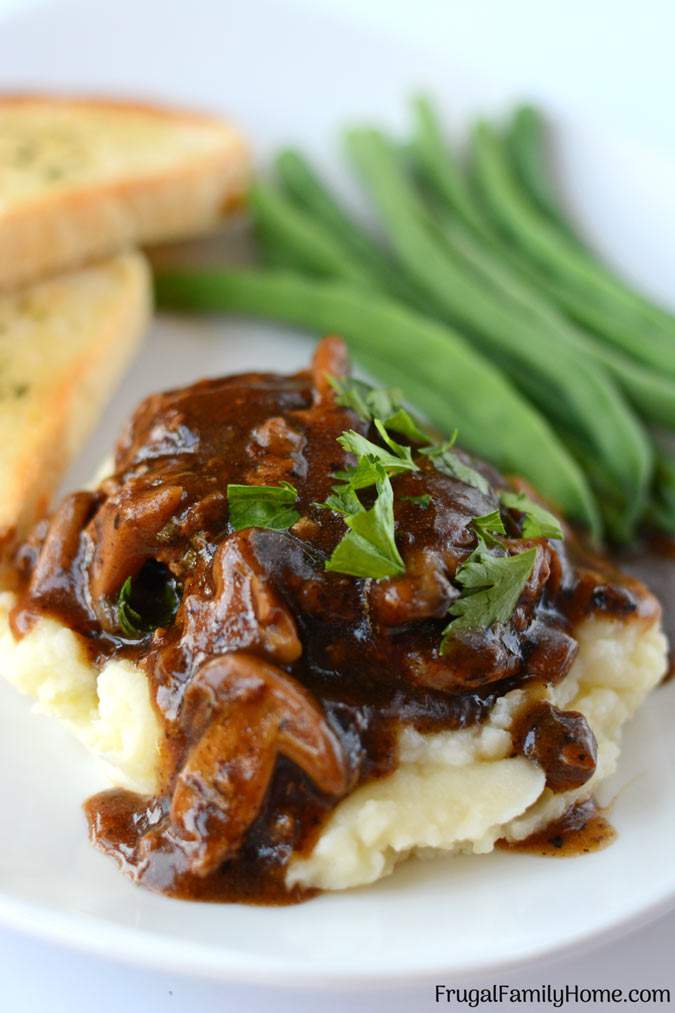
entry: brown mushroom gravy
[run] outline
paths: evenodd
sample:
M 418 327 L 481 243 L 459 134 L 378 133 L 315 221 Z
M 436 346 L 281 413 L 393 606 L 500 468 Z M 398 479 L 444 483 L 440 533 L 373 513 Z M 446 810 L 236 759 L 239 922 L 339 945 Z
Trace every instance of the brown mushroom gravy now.
M 569 857 L 601 850 L 608 846 L 616 838 L 616 833 L 603 812 L 592 799 L 570 805 L 561 818 L 551 822 L 543 829 L 518 842 L 498 841 L 498 848 L 505 850 L 522 852 L 549 857 Z
M 675 656 L 672 645 L 675 645 L 675 538 L 664 533 L 646 533 L 638 544 L 622 550 L 616 557 L 618 564 L 624 572 L 644 582 L 661 602 L 663 609 L 662 619 L 664 632 L 671 647 L 668 670 L 662 682 L 666 682 L 675 679 Z
M 326 561 L 346 531 L 342 516 L 316 505 L 329 496 L 336 472 L 354 463 L 336 439 L 350 428 L 376 442 L 379 433 L 353 411 L 339 404 L 328 377 L 346 374 L 345 348 L 337 338 L 320 342 L 311 369 L 289 376 L 261 372 L 210 380 L 147 398 L 136 411 L 117 445 L 113 473 L 93 491 L 70 494 L 51 518 L 41 523 L 17 556 L 24 587 L 11 621 L 18 637 L 42 614 L 56 617 L 80 635 L 98 666 L 113 656 L 130 659 L 145 671 L 164 734 L 160 792 L 150 799 L 118 788 L 97 795 L 85 805 L 93 840 L 142 885 L 178 897 L 284 903 L 308 894 L 284 889 L 285 868 L 293 855 L 310 850 L 332 808 L 357 785 L 396 769 L 398 732 L 405 723 L 422 730 L 463 728 L 484 720 L 499 697 L 522 684 L 555 684 L 566 676 L 576 656 L 575 625 L 590 613 L 652 618 L 659 606 L 641 584 L 582 552 L 575 540 L 523 539 L 519 512 L 502 508 L 507 554 L 535 547 L 535 563 L 510 619 L 489 628 L 456 633 L 444 654 L 439 650 L 449 608 L 460 594 L 454 575 L 477 544 L 472 519 L 500 509 L 498 490 L 507 484 L 491 467 L 458 452 L 488 483 L 485 491 L 440 472 L 430 459 L 416 454 L 419 470 L 393 476 L 396 545 L 406 565 L 403 575 L 375 581 L 325 570 Z M 542 765 L 553 792 L 584 784 L 595 770 L 595 739 L 584 717 L 542 704 L 521 716 L 515 746 Z M 289 481 L 297 490 L 298 519 L 288 530 L 234 529 L 228 518 L 227 484 L 276 485 Z M 150 631 L 135 638 L 125 633 L 119 593 L 130 577 L 141 585 L 132 609 L 150 613 Z M 177 600 L 175 615 L 160 606 L 166 592 Z

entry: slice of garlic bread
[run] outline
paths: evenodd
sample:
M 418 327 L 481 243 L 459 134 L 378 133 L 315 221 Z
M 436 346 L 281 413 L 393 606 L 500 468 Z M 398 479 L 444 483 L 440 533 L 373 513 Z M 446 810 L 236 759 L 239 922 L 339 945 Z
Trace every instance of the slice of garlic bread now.
M 109 100 L 27 95 L 0 97 L 0 288 L 8 289 L 115 253 L 130 246 L 188 237 L 213 229 L 230 209 L 239 204 L 248 179 L 249 157 L 247 146 L 235 129 L 217 118 L 135 103 Z
M 148 267 L 141 253 L 129 253 L 0 297 L 0 498 L 0 579 L 7 583 L 7 562 L 16 541 L 47 507 L 54 488 L 106 404 L 109 395 L 138 346 L 149 319 L 151 307 L 151 287 Z

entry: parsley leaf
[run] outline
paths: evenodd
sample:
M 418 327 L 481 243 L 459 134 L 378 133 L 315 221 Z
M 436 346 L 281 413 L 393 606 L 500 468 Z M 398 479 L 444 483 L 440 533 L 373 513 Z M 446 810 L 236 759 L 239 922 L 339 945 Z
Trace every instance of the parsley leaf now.
M 395 414 L 397 410 L 402 407 L 402 392 L 394 388 L 371 388 L 366 397 L 366 402 L 370 411 L 370 415 L 371 419 L 377 418 L 386 419 Z
M 522 533 L 524 538 L 544 538 L 563 539 L 564 535 L 558 520 L 553 514 L 521 492 L 503 491 L 500 494 L 500 500 L 507 508 L 516 510 L 524 514 Z
M 479 540 L 478 545 L 458 571 L 455 578 L 462 588 L 462 594 L 450 607 L 449 614 L 454 617 L 444 630 L 440 650 L 444 654 L 450 641 L 457 632 L 488 628 L 498 622 L 505 622 L 511 617 L 520 596 L 532 572 L 537 551 L 534 547 L 524 552 L 513 555 L 501 556 L 492 555 L 483 541 Z
M 382 440 L 396 456 L 403 460 L 412 462 L 412 453 L 410 448 L 395 441 L 388 432 L 385 423 L 379 418 L 374 418 L 374 425 Z
M 506 531 L 499 511 L 498 509 L 487 514 L 473 518 L 472 525 L 478 536 L 484 540 L 487 545 L 493 544 L 498 544 L 495 535 L 505 535 Z
M 405 436 L 412 441 L 428 444 L 430 442 L 430 438 L 417 424 L 414 419 L 405 408 L 399 408 L 396 412 L 384 418 L 383 423 L 387 430 L 391 430 Z
M 374 485 L 379 478 L 383 463 L 375 456 L 369 454 L 359 459 L 357 465 L 335 472 L 333 476 L 353 490 L 360 490 Z M 334 493 L 342 489 L 342 485 L 333 487 Z
M 325 570 L 347 574 L 356 577 L 379 579 L 404 573 L 405 567 L 395 542 L 393 504 L 393 493 L 390 480 L 383 468 L 376 484 L 377 494 L 375 502 L 368 511 L 359 503 L 359 511 L 344 517 L 349 530 L 339 542 L 325 566 Z
M 415 471 L 419 470 L 417 465 L 413 462 L 410 448 L 396 443 L 391 439 L 389 443 L 390 451 L 373 443 L 365 437 L 352 430 L 341 433 L 337 441 L 346 451 L 353 454 L 359 458 L 366 458 L 375 459 L 388 473 L 392 475 L 407 471 Z M 349 479 L 350 472 L 337 472 L 336 477 Z M 368 484 L 373 484 L 371 480 Z
M 444 443 L 421 449 L 420 453 L 430 458 L 438 471 L 474 487 L 484 494 L 489 493 L 489 485 L 485 477 L 467 464 L 452 450 L 456 437 L 456 432 L 452 438 Z
M 388 432 L 385 424 L 378 416 L 372 420 L 386 448 L 374 443 L 353 430 L 343 432 L 337 440 L 343 449 L 357 457 L 356 465 L 334 474 L 342 482 L 334 487 L 325 502 L 316 506 L 330 509 L 342 515 L 349 530 L 337 545 L 326 565 L 326 570 L 344 573 L 357 577 L 380 579 L 405 572 L 405 565 L 396 546 L 394 530 L 393 495 L 390 476 L 403 472 L 420 470 L 412 458 L 411 448 L 395 441 Z M 376 485 L 376 498 L 372 507 L 366 510 L 359 500 L 357 491 Z M 364 395 L 360 388 L 356 388 L 356 395 L 352 389 L 350 396 L 360 398 Z
M 373 484 L 380 475 L 376 472 L 373 482 L 368 481 L 364 486 L 352 485 L 351 482 L 334 486 L 325 501 L 321 502 L 316 502 L 312 505 L 320 509 L 327 509 L 343 515 L 348 515 L 359 512 L 361 508 L 361 504 L 356 493 L 356 489 Z
M 276 486 L 227 484 L 227 493 L 230 523 L 235 530 L 254 527 L 282 530 L 290 527 L 301 517 L 294 508 L 297 498 L 297 490 L 289 482 L 283 482 Z
M 180 603 L 177 582 L 167 567 L 152 559 L 146 562 L 136 576 L 127 578 L 120 589 L 116 603 L 118 624 L 122 632 L 128 639 L 137 640 L 150 633 L 159 627 L 168 627 L 172 621 Z
M 370 408 L 368 404 L 368 395 L 373 389 L 370 385 L 363 381 L 349 377 L 339 378 L 327 373 L 326 377 L 337 395 L 335 400 L 338 405 L 351 409 L 364 421 L 370 421 L 372 417 Z
M 339 405 L 350 408 L 364 421 L 381 420 L 385 428 L 405 436 L 411 440 L 425 444 L 430 443 L 430 438 L 417 424 L 411 415 L 403 406 L 401 392 L 395 389 L 374 388 L 363 381 L 352 378 L 338 378 L 328 375 L 328 379 L 338 396 L 336 400 Z

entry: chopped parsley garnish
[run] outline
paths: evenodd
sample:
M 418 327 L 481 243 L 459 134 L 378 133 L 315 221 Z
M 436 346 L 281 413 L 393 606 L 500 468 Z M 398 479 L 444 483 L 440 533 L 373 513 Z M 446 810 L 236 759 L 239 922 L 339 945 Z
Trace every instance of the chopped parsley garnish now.
M 444 630 L 440 650 L 441 654 L 445 652 L 452 637 L 459 632 L 488 628 L 496 623 L 505 622 L 511 617 L 521 594 L 532 572 L 537 549 L 533 548 L 514 555 L 497 556 L 492 554 L 480 538 L 478 545 L 454 576 L 462 591 L 461 596 L 450 607 L 449 614 L 454 617 Z
M 486 477 L 466 462 L 454 449 L 457 432 L 447 441 L 433 445 L 404 408 L 396 391 L 373 388 L 360 380 L 328 378 L 337 393 L 337 403 L 350 408 L 363 420 L 373 424 L 384 446 L 375 443 L 351 429 L 337 438 L 340 445 L 357 458 L 357 464 L 334 474 L 340 484 L 335 485 L 325 502 L 317 505 L 342 515 L 349 530 L 338 545 L 326 565 L 325 569 L 376 579 L 404 572 L 405 568 L 394 539 L 393 495 L 390 478 L 402 472 L 420 470 L 413 460 L 411 448 L 396 441 L 391 434 L 399 433 L 410 440 L 425 443 L 418 452 L 426 456 L 439 472 L 473 487 L 486 496 L 491 490 Z M 478 546 L 459 570 L 456 578 L 462 588 L 462 595 L 450 608 L 452 620 L 443 633 L 442 652 L 453 633 L 462 629 L 484 628 L 509 618 L 532 570 L 535 549 L 512 556 L 492 555 L 488 549 L 500 546 L 499 537 L 507 534 L 499 508 L 473 519 L 472 525 L 478 537 Z M 522 494 L 502 494 L 502 503 L 525 513 L 523 537 L 536 537 L 535 532 L 555 538 L 559 528 L 554 517 Z M 374 486 L 378 489 L 375 504 L 367 511 L 359 500 L 358 491 Z M 403 500 L 427 508 L 431 501 L 430 494 L 419 496 L 404 496 Z
M 253 527 L 281 530 L 289 528 L 301 517 L 295 508 L 297 489 L 286 481 L 277 486 L 228 484 L 227 495 L 229 510 L 229 520 L 233 528 L 237 530 Z
M 134 577 L 129 576 L 124 582 L 119 592 L 116 605 L 118 624 L 124 636 L 133 640 L 138 640 L 160 627 L 166 627 L 171 624 L 180 603 L 180 597 L 176 580 L 167 567 L 155 560 L 148 560 Z
M 457 434 L 456 431 L 449 441 L 420 449 L 420 453 L 428 456 L 438 471 L 474 487 L 484 494 L 489 493 L 489 484 L 485 477 L 477 471 L 465 463 L 453 449 Z
M 326 570 L 363 578 L 380 579 L 405 572 L 405 566 L 396 545 L 393 505 L 393 493 L 390 476 L 419 469 L 412 459 L 411 449 L 398 443 L 389 436 L 383 422 L 377 417 L 375 426 L 386 447 L 376 444 L 352 430 L 343 433 L 337 440 L 343 449 L 357 457 L 357 464 L 334 474 L 339 481 L 323 504 L 316 504 L 342 515 L 348 530 L 336 547 L 326 564 Z M 365 509 L 358 496 L 358 491 L 374 486 L 376 491 L 375 501 L 369 509 Z
M 407 471 L 415 471 L 419 470 L 417 465 L 413 462 L 411 448 L 399 444 L 389 438 L 388 442 L 389 450 L 374 443 L 351 429 L 342 434 L 337 441 L 346 451 L 355 455 L 359 460 L 359 465 L 363 458 L 378 462 L 388 474 L 392 475 Z M 336 477 L 349 479 L 350 471 L 336 473 Z M 372 480 L 365 484 L 374 484 Z M 382 432 L 378 426 L 378 432 Z M 368 469 L 362 469 L 365 473 Z M 366 487 L 361 484 L 360 488 Z
M 421 430 L 409 412 L 404 408 L 400 407 L 392 414 L 384 417 L 383 423 L 387 430 L 396 432 L 406 437 L 412 441 L 427 444 L 430 442 L 430 436 Z
M 333 486 L 332 491 L 324 502 L 314 502 L 314 506 L 321 509 L 327 509 L 345 516 L 359 512 L 361 505 L 355 490 L 360 487 L 346 482 L 344 484 Z M 374 484 L 377 480 L 377 473 L 371 482 L 365 483 L 368 485 Z
M 403 573 L 405 566 L 395 543 L 393 501 L 393 494 L 390 479 L 380 464 L 376 488 L 377 495 L 372 507 L 366 510 L 352 491 L 354 498 L 358 504 L 358 510 L 344 515 L 344 519 L 349 530 L 339 542 L 325 566 L 326 570 L 363 578 L 381 579 Z
M 370 419 L 379 418 L 384 420 L 394 415 L 402 406 L 402 392 L 393 388 L 371 388 L 366 397 L 366 401 L 370 414 Z
M 494 511 L 474 518 L 471 523 L 478 536 L 488 545 L 493 544 L 498 544 L 495 535 L 506 535 L 506 530 L 501 515 L 498 509 Z
M 376 389 L 359 380 L 328 377 L 337 394 L 337 403 L 354 411 L 362 420 L 373 424 L 384 446 L 380 446 L 351 430 L 337 438 L 341 446 L 357 458 L 357 464 L 334 475 L 342 483 L 335 486 L 325 502 L 317 505 L 342 515 L 349 530 L 337 546 L 326 564 L 326 569 L 360 577 L 379 579 L 405 572 L 405 567 L 395 542 L 392 486 L 390 476 L 419 469 L 412 459 L 411 448 L 397 442 L 390 433 L 399 433 L 411 441 L 425 444 L 417 451 L 427 457 L 438 471 L 473 487 L 485 496 L 491 490 L 485 476 L 465 462 L 454 449 L 457 431 L 446 442 L 433 444 L 401 404 L 401 395 L 394 390 Z M 440 651 L 445 652 L 452 637 L 459 632 L 486 628 L 509 620 L 531 575 L 536 555 L 536 547 L 513 555 L 495 554 L 490 549 L 501 549 L 500 536 L 508 535 L 499 508 L 472 519 L 471 524 L 478 537 L 478 545 L 454 576 L 462 592 L 449 609 L 451 620 L 443 632 Z M 556 517 L 522 493 L 505 491 L 500 494 L 501 505 L 523 514 L 522 533 L 523 538 L 562 538 L 563 534 Z M 376 484 L 377 495 L 372 508 L 365 510 L 356 492 Z M 401 500 L 427 508 L 432 498 L 426 494 L 419 496 L 404 496 Z
M 393 439 L 387 430 L 387 426 L 379 417 L 374 420 L 374 425 L 383 442 L 387 445 L 394 455 L 402 460 L 412 462 L 412 455 L 411 448 L 401 444 Z M 413 464 L 413 470 L 417 470 L 417 466 Z
M 429 435 L 422 430 L 404 407 L 401 392 L 395 389 L 381 388 L 374 388 L 363 381 L 351 378 L 343 378 L 339 379 L 329 375 L 328 379 L 337 394 L 336 400 L 339 405 L 350 408 L 364 421 L 370 422 L 379 419 L 387 430 L 393 431 L 405 436 L 412 441 L 428 444 L 430 440 Z
M 524 515 L 522 534 L 524 538 L 545 538 L 562 539 L 564 536 L 558 520 L 553 514 L 521 492 L 503 491 L 500 494 L 500 500 L 505 507 L 518 511 Z
M 370 421 L 372 417 L 368 399 L 373 390 L 371 386 L 365 382 L 351 377 L 339 378 L 330 374 L 326 374 L 327 379 L 336 393 L 336 403 L 341 406 L 352 410 L 364 421 Z
M 383 466 L 388 471 L 382 460 L 372 454 L 360 458 L 356 465 L 334 473 L 333 477 L 338 479 L 353 491 L 366 488 L 375 484 L 380 474 L 380 470 Z M 333 493 L 343 490 L 343 485 L 333 487 Z

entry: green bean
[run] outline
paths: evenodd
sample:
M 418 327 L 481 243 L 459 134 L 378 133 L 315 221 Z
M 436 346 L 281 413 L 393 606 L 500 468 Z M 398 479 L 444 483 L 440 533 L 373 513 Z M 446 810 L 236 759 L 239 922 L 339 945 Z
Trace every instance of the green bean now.
M 516 312 L 484 285 L 436 239 L 417 196 L 411 188 L 385 138 L 374 130 L 359 130 L 348 134 L 348 149 L 376 203 L 382 219 L 403 264 L 420 285 L 424 285 L 441 312 L 467 326 L 493 358 L 509 372 L 514 382 L 545 412 L 565 428 L 574 425 L 579 435 L 596 452 L 624 494 L 628 510 L 636 513 L 646 492 L 651 470 L 650 448 L 636 420 L 603 370 L 595 365 L 589 356 L 580 369 L 578 351 L 553 338 L 550 332 L 531 322 L 526 313 Z
M 470 348 L 454 331 L 388 299 L 339 282 L 310 281 L 288 272 L 202 271 L 166 271 L 157 278 L 158 303 L 183 309 L 250 313 L 304 327 L 319 333 L 333 331 L 343 334 L 355 353 L 397 364 L 415 387 L 416 395 L 429 388 L 429 398 L 419 406 L 428 412 L 432 421 L 446 431 L 458 426 L 466 447 L 487 457 L 507 472 L 522 474 L 563 510 L 589 527 L 597 538 L 601 528 L 597 507 L 582 472 L 536 410 L 526 403 L 497 369 Z
M 575 321 L 601 338 L 623 349 L 632 349 L 635 338 L 635 325 L 633 319 L 627 322 L 624 310 L 599 303 L 586 293 L 545 272 L 536 260 L 531 259 L 519 248 L 506 244 L 499 230 L 484 212 L 484 207 L 475 199 L 475 195 L 463 178 L 458 164 L 444 144 L 437 119 L 429 101 L 424 99 L 416 103 L 413 141 L 411 146 L 416 162 L 426 181 L 440 200 L 448 203 L 453 211 L 499 254 L 519 270 L 536 287 L 545 291 L 546 295 Z M 627 367 L 631 360 L 623 360 Z
M 509 297 L 518 300 L 535 312 L 546 314 L 564 328 L 567 322 L 556 310 L 556 305 L 565 305 L 586 322 L 588 318 L 579 311 L 578 300 L 570 305 L 563 286 L 557 292 L 550 279 L 511 247 L 507 247 L 480 214 L 479 206 L 474 202 L 466 214 L 466 200 L 473 202 L 473 193 L 463 184 L 459 168 L 446 149 L 430 103 L 424 102 L 421 110 L 426 121 L 420 127 L 420 102 L 415 109 L 417 120 L 412 149 L 418 168 L 422 169 L 437 199 L 434 209 L 434 221 L 441 221 L 441 232 L 454 231 L 454 248 L 464 255 L 477 271 Z M 675 425 L 675 385 L 669 380 L 586 333 L 568 325 L 568 340 L 575 342 L 583 342 L 590 353 L 607 368 L 642 415 L 656 424 Z M 615 540 L 624 541 L 629 539 L 632 528 L 624 523 L 621 509 L 617 508 L 611 481 L 606 477 L 595 486 L 603 501 L 607 523 Z M 672 513 L 664 503 L 664 495 L 653 494 L 650 510 L 650 521 L 663 529 L 671 530 L 666 522 L 669 516 L 675 530 L 675 464 L 670 473 L 673 480 Z M 577 456 L 581 457 L 590 475 L 598 475 L 597 461 L 579 455 L 576 445 Z M 420 133 L 425 130 L 425 151 L 420 143 Z M 659 472 L 663 484 L 664 465 L 660 461 Z M 603 322 L 606 327 L 608 322 L 606 313 Z M 548 299 L 541 296 L 542 289 Z
M 645 369 L 622 358 L 619 353 L 595 343 L 571 324 L 553 307 L 502 257 L 485 244 L 460 222 L 437 207 L 435 217 L 440 230 L 451 250 L 465 261 L 493 292 L 498 292 L 514 307 L 527 314 L 542 334 L 548 334 L 552 342 L 562 342 L 579 357 L 579 368 L 592 359 L 601 366 L 605 366 L 619 384 L 622 379 L 630 387 L 635 401 L 648 402 L 651 414 L 655 417 L 675 419 L 675 385 Z M 637 452 L 634 457 L 634 465 L 638 470 L 641 496 L 633 499 L 624 498 L 621 526 L 616 519 L 617 504 L 622 502 L 615 489 L 610 498 L 603 496 L 603 505 L 613 501 L 614 507 L 606 506 L 613 535 L 618 533 L 624 541 L 624 532 L 638 521 L 642 512 L 652 469 L 652 457 L 649 444 L 643 432 L 637 429 L 632 435 Z M 588 464 L 588 455 L 583 462 Z
M 291 199 L 320 226 L 329 231 L 369 273 L 375 276 L 385 291 L 413 305 L 421 306 L 423 302 L 419 292 L 397 269 L 395 264 L 373 237 L 353 219 L 334 197 L 302 154 L 294 149 L 285 148 L 276 156 L 275 165 L 284 192 Z
M 638 517 L 627 517 L 624 500 L 617 495 L 617 489 L 612 477 L 592 453 L 570 433 L 559 433 L 561 439 L 571 455 L 578 463 L 587 477 L 598 502 L 602 504 L 602 513 L 604 525 L 609 538 L 615 544 L 628 544 L 635 539 L 635 520 L 642 522 L 648 498 L 643 499 Z
M 675 428 L 675 382 L 632 360 L 619 351 L 609 347 L 573 325 L 515 268 L 511 266 L 507 257 L 494 252 L 458 222 L 438 209 L 436 218 L 442 223 L 444 233 L 455 249 L 493 286 L 503 292 L 506 297 L 519 304 L 544 326 L 556 333 L 559 339 L 574 347 L 583 355 L 590 356 L 610 373 L 643 418 L 655 424 Z
M 535 291 L 539 291 L 573 323 L 577 329 L 581 328 L 589 343 L 593 344 L 597 358 L 608 367 L 637 409 L 649 420 L 659 424 L 671 425 L 674 408 L 672 403 L 673 379 L 670 375 L 665 376 L 646 361 L 640 360 L 624 349 L 632 346 L 634 333 L 623 317 L 605 307 L 600 307 L 582 293 L 567 286 L 558 279 L 552 277 L 519 251 L 502 243 L 499 236 L 493 235 L 493 246 Z
M 562 235 L 583 250 L 586 256 L 593 259 L 592 255 L 563 213 L 555 198 L 543 150 L 543 125 L 540 113 L 533 106 L 521 106 L 513 115 L 506 137 L 506 143 L 515 172 L 528 196 Z M 540 273 L 537 281 L 547 289 L 548 294 L 575 320 L 598 335 L 612 340 L 618 334 L 624 347 L 632 341 L 633 325 L 627 325 L 620 312 L 605 304 L 599 305 L 582 293 Z M 665 326 L 672 331 L 673 317 L 666 313 Z M 656 309 L 647 303 L 651 311 Z M 643 305 L 647 302 L 641 298 Z
M 469 188 L 464 173 L 443 139 L 439 123 L 430 99 L 426 96 L 422 95 L 415 98 L 412 105 L 413 117 L 413 130 L 411 142 L 411 148 L 416 159 L 425 176 L 433 185 L 439 194 L 469 227 L 473 228 L 479 235 L 489 234 L 489 228 L 482 213 Z
M 276 244 L 277 250 L 286 247 L 289 261 L 302 264 L 312 273 L 335 276 L 359 285 L 378 285 L 375 276 L 349 255 L 348 251 L 310 217 L 293 206 L 271 186 L 258 181 L 249 190 L 249 204 L 255 225 L 267 243 Z
M 600 338 L 603 344 L 617 351 L 631 361 L 653 370 L 655 365 L 651 357 L 641 359 L 633 354 L 636 332 L 634 322 L 615 306 L 602 305 L 582 291 L 571 287 L 564 280 L 550 275 L 537 263 L 530 259 L 521 251 L 504 245 L 505 254 L 514 266 L 538 288 L 573 321 L 595 337 Z M 650 330 L 641 323 L 639 333 L 644 335 Z M 641 340 L 649 340 L 645 336 Z
M 536 212 L 518 186 L 511 173 L 501 140 L 495 131 L 486 123 L 479 123 L 473 133 L 474 168 L 478 185 L 499 227 L 552 275 L 563 280 L 568 287 L 580 291 L 586 298 L 624 322 L 624 333 L 608 330 L 606 337 L 622 345 L 625 351 L 648 364 L 675 374 L 675 321 L 666 313 L 629 289 Z
M 494 237 L 492 248 L 528 284 L 532 291 L 544 296 L 552 308 L 556 308 L 570 321 L 576 334 L 583 339 L 596 360 L 605 366 L 641 416 L 653 424 L 675 427 L 675 379 L 670 376 L 625 352 L 626 343 L 633 340 L 627 334 L 623 320 L 617 318 L 605 309 L 600 309 L 558 280 L 551 277 L 517 251 L 502 244 Z M 613 340 L 618 334 L 625 338 L 617 343 Z M 603 340 L 609 334 L 613 337 L 611 341 Z
M 550 176 L 545 155 L 544 130 L 541 116 L 536 108 L 530 105 L 523 105 L 514 110 L 506 135 L 506 144 L 514 170 L 522 185 L 538 208 L 561 232 L 576 244 L 583 245 L 562 212 L 555 195 Z
M 626 292 L 644 309 L 655 317 L 668 332 L 675 335 L 675 315 L 652 304 L 645 296 L 635 292 L 604 265 L 595 258 L 564 213 L 555 195 L 544 150 L 544 128 L 541 113 L 534 106 L 524 105 L 515 110 L 506 134 L 506 146 L 516 173 L 524 190 L 560 233 L 573 242 L 592 264 Z
M 504 246 L 497 234 L 491 233 L 459 171 L 443 143 L 438 124 L 428 100 L 418 100 L 414 109 L 417 115 L 413 149 L 439 197 L 444 198 L 457 213 L 472 227 L 479 238 L 487 242 L 494 252 L 493 265 L 498 267 L 498 258 L 515 266 L 536 297 L 536 288 L 544 291 L 554 304 L 560 305 L 582 324 L 602 333 L 609 327 L 616 331 L 622 327 L 622 322 L 611 319 L 606 311 L 600 310 L 546 275 L 511 248 Z M 649 420 L 657 424 L 675 425 L 675 388 L 669 379 L 588 335 L 575 330 L 577 338 L 583 341 L 594 358 L 609 370 L 636 408 Z M 525 106 L 515 116 L 512 132 L 518 139 L 520 156 L 529 163 L 524 169 L 530 180 L 536 175 L 541 180 L 540 197 L 549 191 L 544 185 L 544 170 L 541 164 L 540 122 L 535 111 Z M 533 189 L 537 188 L 537 181 L 532 181 Z M 539 300 L 543 310 L 545 301 Z M 465 231 L 466 242 L 470 238 Z
M 671 534 L 675 534 L 675 461 L 665 450 L 657 449 L 654 487 L 645 518 L 647 523 L 656 528 Z
M 287 243 L 283 242 L 276 234 L 271 232 L 260 223 L 255 226 L 256 251 L 261 264 L 266 267 L 298 270 L 306 272 L 307 268 L 304 260 L 295 256 Z
M 484 217 L 456 162 L 444 143 L 432 103 L 426 98 L 420 98 L 414 105 L 415 119 L 412 148 L 416 158 L 439 198 L 444 201 L 471 227 L 478 238 L 492 250 L 494 263 L 499 259 L 515 268 L 512 274 L 519 273 L 534 295 L 542 289 L 551 302 L 566 311 L 581 325 L 602 336 L 607 330 L 622 331 L 623 322 L 588 301 L 583 296 L 551 278 L 511 247 L 505 246 Z M 670 380 L 587 333 L 573 331 L 585 343 L 589 352 L 608 369 L 638 411 L 649 421 L 670 426 L 675 425 L 675 388 Z M 531 194 L 547 212 L 552 221 L 568 235 L 574 235 L 555 202 L 544 162 L 541 118 L 535 109 L 525 105 L 515 112 L 508 137 L 511 153 Z

